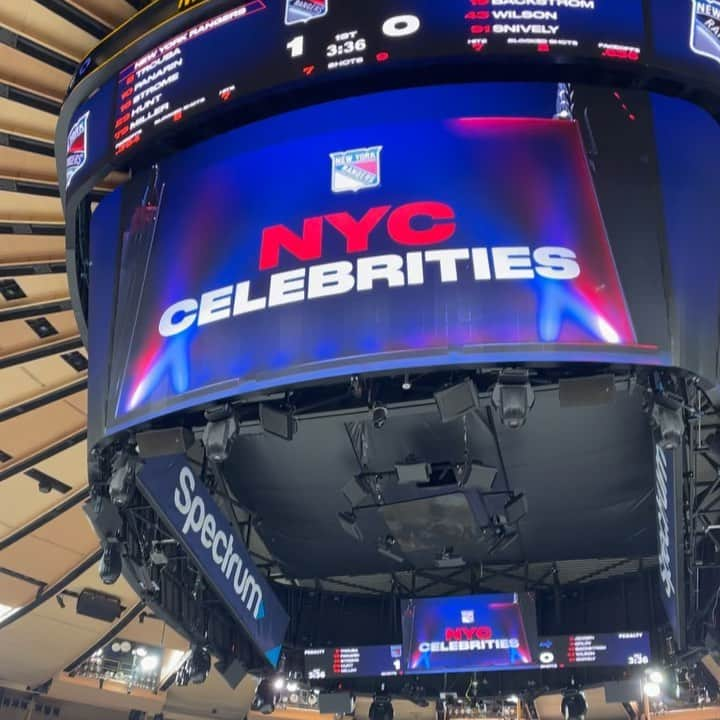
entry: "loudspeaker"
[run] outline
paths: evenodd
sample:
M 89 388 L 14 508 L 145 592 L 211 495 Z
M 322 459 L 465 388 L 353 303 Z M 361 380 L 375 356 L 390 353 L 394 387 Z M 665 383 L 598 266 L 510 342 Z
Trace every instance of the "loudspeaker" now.
M 291 412 L 276 409 L 269 405 L 261 403 L 259 407 L 259 417 L 262 428 L 266 432 L 289 441 L 292 439 L 296 431 L 296 420 Z
M 102 593 L 89 589 L 85 589 L 80 594 L 77 600 L 76 611 L 78 614 L 83 615 L 107 622 L 112 622 L 122 615 L 123 609 L 120 600 L 113 596 Z
M 122 518 L 116 506 L 106 497 L 97 496 L 87 501 L 83 506 L 83 510 L 98 536 L 105 539 L 110 540 L 115 539 L 121 530 L 123 525 Z
M 615 397 L 615 377 L 611 374 L 600 375 L 582 378 L 560 379 L 559 384 L 559 401 L 561 407 L 587 407 L 611 404 Z
M 231 689 L 235 690 L 247 674 L 247 667 L 239 660 L 235 658 L 228 662 L 217 662 L 214 667 L 223 677 Z
M 353 709 L 353 700 L 349 692 L 338 692 L 336 693 L 320 693 L 318 700 L 318 709 L 320 714 L 343 715 L 348 715 L 352 713 Z
M 166 429 L 154 430 L 136 434 L 138 453 L 141 458 L 148 458 L 185 453 L 194 443 L 195 439 L 193 433 L 189 429 L 180 427 Z
M 606 703 L 624 703 L 640 701 L 643 695 L 642 686 L 640 679 L 635 679 L 623 681 L 609 682 L 604 684 L 605 695 Z

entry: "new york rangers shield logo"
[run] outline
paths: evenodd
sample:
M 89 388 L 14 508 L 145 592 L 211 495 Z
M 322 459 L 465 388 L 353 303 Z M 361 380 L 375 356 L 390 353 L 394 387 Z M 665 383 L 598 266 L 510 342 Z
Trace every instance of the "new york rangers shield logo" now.
M 285 21 L 285 25 L 293 25 L 299 23 L 305 23 L 324 16 L 328 14 L 328 4 L 330 0 L 286 0 Z
M 710 58 L 720 63 L 720 0 L 693 0 L 692 24 L 690 44 L 692 51 L 699 55 Z
M 332 189 L 333 193 L 354 192 L 381 186 L 381 169 L 380 158 L 382 146 L 360 148 L 330 154 L 332 165 Z
M 84 165 L 87 159 L 88 142 L 87 136 L 89 112 L 85 112 L 72 126 L 69 132 L 67 142 L 66 169 L 66 188 L 69 186 L 73 178 Z

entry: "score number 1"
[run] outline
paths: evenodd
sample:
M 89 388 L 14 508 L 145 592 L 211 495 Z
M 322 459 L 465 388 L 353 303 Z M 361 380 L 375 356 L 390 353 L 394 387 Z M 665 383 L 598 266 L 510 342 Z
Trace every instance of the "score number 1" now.
M 395 38 L 400 38 L 410 36 L 418 32 L 421 26 L 420 18 L 414 15 L 400 15 L 389 18 L 382 24 L 382 32 L 386 37 Z M 286 46 L 292 58 L 298 58 L 303 56 L 305 51 L 305 38 L 302 34 L 292 39 Z M 361 52 L 361 47 L 355 49 Z

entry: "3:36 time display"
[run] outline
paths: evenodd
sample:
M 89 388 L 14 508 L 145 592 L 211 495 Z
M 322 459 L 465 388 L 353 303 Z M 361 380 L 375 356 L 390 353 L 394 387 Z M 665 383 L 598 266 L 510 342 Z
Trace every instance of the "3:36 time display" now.
M 341 33 L 335 36 L 335 42 L 329 44 L 326 49 L 326 57 L 330 59 L 336 57 L 364 52 L 367 48 L 367 40 L 363 37 L 358 37 L 358 31 L 350 31 L 352 32 Z

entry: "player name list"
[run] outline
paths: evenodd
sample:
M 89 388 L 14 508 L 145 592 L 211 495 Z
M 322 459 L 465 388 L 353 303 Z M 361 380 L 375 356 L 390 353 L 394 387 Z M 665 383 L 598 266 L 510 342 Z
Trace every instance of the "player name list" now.
M 598 641 L 594 635 L 586 636 L 570 636 L 568 644 L 568 663 L 594 663 L 601 659 L 602 655 L 607 651 L 607 645 Z
M 115 153 L 119 155 L 139 143 L 145 130 L 169 122 L 179 122 L 189 110 L 205 103 L 205 95 L 195 95 L 183 80 L 188 73 L 187 62 L 184 52 L 191 41 L 265 8 L 263 0 L 253 0 L 240 7 L 236 8 L 195 26 L 163 43 L 121 71 L 118 80 L 118 98 L 114 128 Z M 206 73 L 199 73 L 200 78 Z
M 477 52 L 497 50 L 534 50 L 539 53 L 550 53 L 555 48 L 575 50 L 584 49 L 591 55 L 637 61 L 640 55 L 640 48 L 614 43 L 609 37 L 606 42 L 595 42 L 592 48 L 583 48 L 583 40 L 569 27 L 591 26 L 591 16 L 596 10 L 596 0 L 468 0 L 465 18 L 468 25 L 468 45 Z

